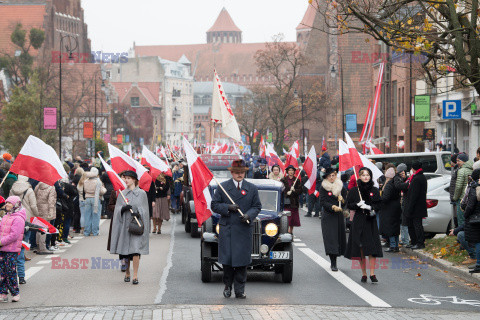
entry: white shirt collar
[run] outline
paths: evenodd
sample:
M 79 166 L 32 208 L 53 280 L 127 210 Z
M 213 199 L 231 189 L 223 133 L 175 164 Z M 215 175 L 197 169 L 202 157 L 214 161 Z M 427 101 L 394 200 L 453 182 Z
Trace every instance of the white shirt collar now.
M 243 180 L 239 182 L 235 181 L 232 177 L 232 180 L 234 184 L 234 185 L 236 189 L 239 184 L 239 188 L 242 189 L 242 186 Z

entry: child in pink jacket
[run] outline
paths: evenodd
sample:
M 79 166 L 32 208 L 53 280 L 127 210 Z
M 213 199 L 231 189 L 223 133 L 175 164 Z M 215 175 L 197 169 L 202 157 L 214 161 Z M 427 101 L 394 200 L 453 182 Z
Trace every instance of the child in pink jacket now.
M 12 302 L 17 302 L 20 300 L 19 289 L 17 280 L 16 263 L 17 257 L 21 249 L 26 218 L 26 210 L 22 207 L 20 198 L 16 196 L 11 196 L 6 199 L 5 204 L 6 215 L 4 216 L 0 222 L 0 302 L 8 302 L 8 290 L 13 295 Z

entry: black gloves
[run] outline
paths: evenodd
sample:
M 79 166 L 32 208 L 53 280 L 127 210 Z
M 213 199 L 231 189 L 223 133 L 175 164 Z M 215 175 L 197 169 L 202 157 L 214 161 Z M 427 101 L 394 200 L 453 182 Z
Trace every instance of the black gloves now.
M 121 208 L 121 212 L 122 214 L 126 212 L 126 211 L 130 211 L 132 208 L 132 206 L 130 205 L 126 205 Z
M 249 223 L 250 219 L 249 221 L 249 216 L 247 215 L 243 215 L 242 218 L 242 222 Z
M 239 208 L 240 207 L 236 204 L 232 204 L 228 205 L 228 211 L 232 213 L 237 212 Z
M 140 218 L 140 215 L 138 211 L 134 211 L 131 215 L 133 216 L 131 217 L 135 217 Z

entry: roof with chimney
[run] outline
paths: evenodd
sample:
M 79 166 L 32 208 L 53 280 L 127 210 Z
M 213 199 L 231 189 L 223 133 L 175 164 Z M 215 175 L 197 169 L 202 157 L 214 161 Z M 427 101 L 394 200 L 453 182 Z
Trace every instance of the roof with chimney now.
M 233 20 L 228 12 L 225 7 L 223 7 L 217 19 L 213 25 L 207 32 L 215 32 L 230 31 L 241 32 L 241 31 L 235 24 Z

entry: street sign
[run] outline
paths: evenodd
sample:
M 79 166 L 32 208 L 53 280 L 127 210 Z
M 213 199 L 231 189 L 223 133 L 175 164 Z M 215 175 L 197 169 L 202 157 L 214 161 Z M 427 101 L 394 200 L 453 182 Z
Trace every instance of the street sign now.
M 444 100 L 443 103 L 443 119 L 461 119 L 461 100 Z
M 345 117 L 346 132 L 351 132 L 356 133 L 357 131 L 357 114 L 346 114 Z
M 56 130 L 57 128 L 57 108 L 44 108 L 44 129 L 47 130 Z
M 417 122 L 430 122 L 430 109 L 431 111 L 430 102 L 430 96 L 428 95 L 416 95 L 414 99 L 414 121 Z

